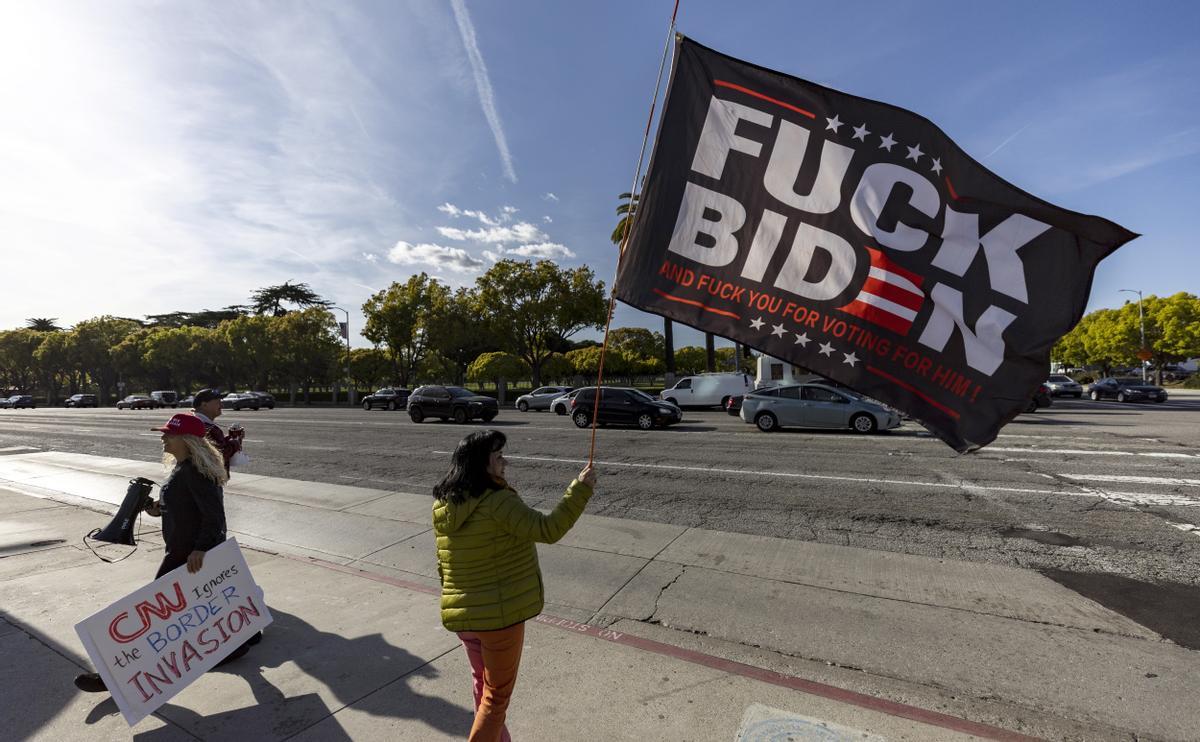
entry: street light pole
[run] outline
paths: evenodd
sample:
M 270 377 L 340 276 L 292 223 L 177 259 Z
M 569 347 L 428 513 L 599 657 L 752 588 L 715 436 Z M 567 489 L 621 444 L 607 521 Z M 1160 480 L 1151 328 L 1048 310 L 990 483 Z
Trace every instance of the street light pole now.
M 354 406 L 357 404 L 356 393 L 351 375 L 351 357 L 350 334 L 349 315 L 348 311 L 340 307 L 334 306 L 330 308 L 343 312 L 346 320 L 342 334 L 346 341 L 346 354 L 344 371 L 348 388 L 348 392 L 349 405 Z
M 1139 353 L 1146 350 L 1146 342 L 1145 335 L 1144 318 L 1142 302 L 1142 292 L 1139 290 L 1120 289 L 1119 292 L 1126 292 L 1136 294 L 1138 298 L 1139 320 L 1140 328 L 1141 346 Z M 1146 359 L 1142 359 L 1139 354 L 1139 359 L 1141 363 L 1142 379 L 1144 383 L 1147 380 Z

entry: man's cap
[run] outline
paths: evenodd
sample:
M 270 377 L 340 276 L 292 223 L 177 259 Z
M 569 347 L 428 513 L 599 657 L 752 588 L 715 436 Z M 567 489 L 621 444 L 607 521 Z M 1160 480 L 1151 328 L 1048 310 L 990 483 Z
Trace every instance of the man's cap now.
M 222 399 L 222 395 L 217 391 L 213 389 L 202 389 L 194 394 L 193 405 L 194 408 L 209 401 Z
M 199 418 L 191 414 L 179 413 L 172 416 L 164 426 L 153 428 L 151 430 L 174 435 L 190 435 L 203 438 L 206 434 L 206 426 Z

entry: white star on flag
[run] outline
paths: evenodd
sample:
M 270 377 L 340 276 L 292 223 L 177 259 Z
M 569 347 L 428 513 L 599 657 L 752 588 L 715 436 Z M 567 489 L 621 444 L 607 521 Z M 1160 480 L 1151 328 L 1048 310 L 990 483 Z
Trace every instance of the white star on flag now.
M 855 366 L 859 359 L 858 360 L 856 356 L 853 352 L 849 354 L 844 354 L 844 359 L 843 363 L 845 363 L 853 367 Z
M 775 336 L 781 337 L 786 334 L 786 330 L 782 324 L 777 325 L 773 325 L 773 330 L 771 334 Z
M 765 323 L 762 321 L 761 316 L 750 322 L 751 327 L 756 330 L 760 329 Z
M 894 140 L 892 134 L 890 134 L 885 137 L 881 137 L 881 142 L 880 147 L 890 152 L 892 146 L 896 144 L 896 140 Z
M 827 125 L 826 129 L 834 131 L 836 134 L 842 123 L 839 119 L 837 115 L 832 118 L 827 118 Z
M 829 356 L 835 351 L 832 345 L 827 343 L 822 343 L 819 351 L 821 355 Z
M 905 159 L 911 159 L 915 162 L 918 162 L 920 157 L 924 154 L 921 150 L 919 144 L 914 147 L 907 147 L 908 153 Z
M 940 174 L 942 170 L 942 166 L 939 158 L 932 158 L 933 164 L 931 170 L 936 173 Z
M 806 347 L 810 340 L 805 332 L 802 334 L 796 334 L 795 344 L 799 344 L 803 347 Z
M 864 124 L 854 128 L 854 133 L 852 137 L 854 139 L 865 142 L 865 137 L 871 133 Z

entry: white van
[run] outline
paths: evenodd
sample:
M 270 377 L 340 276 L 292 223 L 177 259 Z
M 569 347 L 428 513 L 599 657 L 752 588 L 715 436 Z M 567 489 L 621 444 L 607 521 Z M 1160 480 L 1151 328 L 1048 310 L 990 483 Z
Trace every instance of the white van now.
M 659 396 L 663 400 L 679 406 L 724 406 L 729 397 L 746 394 L 753 391 L 753 379 L 748 374 L 737 372 L 709 373 L 681 378 L 674 387 L 664 390 Z
M 757 359 L 757 377 L 755 381 L 755 388 L 763 388 L 809 382 L 814 374 L 801 366 L 762 354 Z

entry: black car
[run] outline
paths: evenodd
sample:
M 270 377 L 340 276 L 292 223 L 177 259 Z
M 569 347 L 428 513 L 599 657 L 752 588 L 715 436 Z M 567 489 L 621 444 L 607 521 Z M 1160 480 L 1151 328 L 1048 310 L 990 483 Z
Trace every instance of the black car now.
M 244 391 L 240 393 L 244 396 L 248 395 L 258 398 L 261 408 L 275 409 L 276 404 L 276 400 L 274 396 L 266 392 L 258 391 Z
M 410 396 L 410 390 L 402 388 L 382 388 L 363 398 L 361 407 L 365 410 L 370 410 L 378 407 L 390 410 L 404 409 L 408 404 Z
M 725 411 L 732 416 L 739 416 L 743 401 L 745 395 L 732 395 L 727 400 L 725 406 Z
M 641 429 L 648 430 L 656 426 L 666 427 L 682 420 L 682 414 L 680 408 L 668 402 L 660 401 L 637 389 L 629 388 L 603 387 L 597 417 L 597 424 L 635 425 Z M 595 387 L 582 389 L 571 402 L 571 414 L 576 427 L 584 428 L 591 425 L 596 398 Z
M 64 402 L 64 407 L 74 407 L 78 408 L 91 407 L 98 408 L 99 404 L 97 395 L 91 394 L 74 394 Z
M 0 406 L 11 409 L 28 408 L 32 409 L 36 407 L 33 397 L 30 395 L 13 395 L 5 399 L 0 401 Z
M 499 411 L 497 400 L 490 397 L 475 394 L 464 388 L 452 386 L 431 385 L 417 388 L 408 398 L 408 407 L 409 415 L 413 422 L 419 423 L 430 417 L 437 417 L 443 420 L 452 419 L 461 424 L 477 418 L 487 422 L 495 418 Z
M 242 393 L 230 392 L 221 399 L 221 408 L 230 408 L 236 411 L 244 409 L 250 409 L 257 412 L 261 406 L 260 400 L 252 394 Z
M 1143 401 L 1148 400 L 1159 402 L 1165 402 L 1167 398 L 1167 392 L 1162 388 L 1136 378 L 1121 378 L 1109 377 L 1093 383 L 1089 389 L 1089 397 L 1096 402 L 1106 398 L 1112 398 L 1119 402 Z

